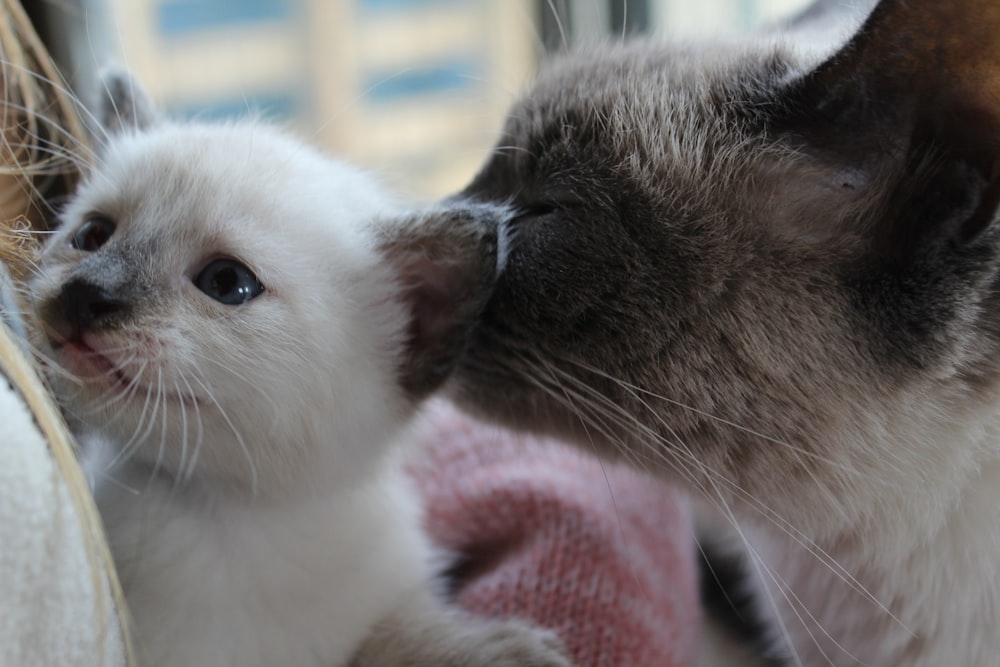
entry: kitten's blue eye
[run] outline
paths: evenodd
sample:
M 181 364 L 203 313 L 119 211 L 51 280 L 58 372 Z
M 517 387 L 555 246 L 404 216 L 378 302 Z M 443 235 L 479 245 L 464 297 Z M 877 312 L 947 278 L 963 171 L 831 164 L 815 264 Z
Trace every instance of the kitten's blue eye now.
M 246 266 L 232 259 L 217 259 L 205 266 L 193 281 L 197 288 L 211 298 L 226 305 L 238 305 L 248 302 L 263 293 L 264 287 L 257 278 Z
M 71 246 L 76 249 L 88 252 L 94 252 L 104 245 L 114 233 L 116 226 L 114 222 L 102 216 L 95 216 L 86 220 L 77 230 L 71 240 Z

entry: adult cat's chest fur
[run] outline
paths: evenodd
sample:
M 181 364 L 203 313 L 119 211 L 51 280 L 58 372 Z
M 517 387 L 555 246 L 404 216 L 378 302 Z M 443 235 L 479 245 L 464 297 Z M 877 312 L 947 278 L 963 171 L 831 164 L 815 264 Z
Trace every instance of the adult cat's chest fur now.
M 995 630 L 998 623 L 997 582 L 1000 577 L 1000 532 L 997 528 L 997 510 L 1000 505 L 1000 462 L 979 463 L 964 454 L 969 450 L 992 451 L 1000 441 L 1000 418 L 993 403 L 969 408 L 956 407 L 951 419 L 943 422 L 918 408 L 883 441 L 898 452 L 924 441 L 928 452 L 951 450 L 954 456 L 927 456 L 921 471 L 912 471 L 904 492 L 887 489 L 866 520 L 851 531 L 837 536 L 817 537 L 815 532 L 787 532 L 788 524 L 746 520 L 743 532 L 766 570 L 760 577 L 769 593 L 771 609 L 777 606 L 796 647 L 795 657 L 803 664 L 926 665 L 994 665 L 999 649 Z M 884 483 L 875 476 L 870 483 Z
M 1000 652 L 997 612 L 1000 607 L 1000 525 L 997 521 L 1000 393 L 1000 87 L 1000 7 L 989 1 L 882 0 L 851 38 L 830 55 L 796 45 L 795 31 L 745 43 L 680 47 L 640 44 L 569 57 L 551 67 L 511 112 L 498 148 L 469 186 L 450 202 L 458 213 L 470 202 L 491 202 L 508 215 L 506 262 L 459 369 L 453 394 L 473 410 L 515 426 L 560 434 L 683 482 L 743 527 L 790 659 L 805 664 L 989 665 Z

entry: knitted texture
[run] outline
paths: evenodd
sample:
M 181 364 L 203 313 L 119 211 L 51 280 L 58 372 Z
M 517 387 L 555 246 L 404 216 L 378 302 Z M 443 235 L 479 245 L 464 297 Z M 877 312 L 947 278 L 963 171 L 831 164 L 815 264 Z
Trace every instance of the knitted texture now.
M 455 595 L 458 604 L 474 613 L 488 616 L 525 618 L 558 632 L 578 667 L 687 667 L 694 664 L 700 624 L 694 545 L 688 509 L 682 496 L 661 482 L 623 466 L 596 461 L 559 442 L 514 435 L 470 419 L 444 403 L 433 403 L 421 428 L 426 450 L 410 469 L 426 502 L 426 526 L 436 543 L 454 555 Z

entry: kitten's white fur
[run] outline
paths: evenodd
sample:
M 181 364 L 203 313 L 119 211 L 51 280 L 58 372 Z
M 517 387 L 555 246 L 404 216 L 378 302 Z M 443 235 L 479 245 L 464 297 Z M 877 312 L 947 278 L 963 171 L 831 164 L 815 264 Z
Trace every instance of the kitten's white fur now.
M 53 351 L 58 362 L 86 377 L 81 384 L 54 373 L 56 390 L 84 428 L 100 431 L 91 454 L 99 504 L 132 613 L 140 660 L 158 667 L 222 666 L 467 665 L 567 666 L 552 635 L 515 622 L 472 619 L 446 607 L 432 592 L 433 550 L 420 528 L 420 503 L 397 466 L 394 443 L 413 438 L 407 427 L 417 402 L 400 387 L 398 377 L 410 316 L 396 277 L 378 248 L 374 221 L 396 211 L 392 197 L 359 170 L 330 159 L 275 130 L 256 123 L 213 125 L 158 123 L 139 132 L 124 121 L 64 213 L 64 226 L 49 243 L 32 291 L 42 321 L 60 317 L 60 288 L 78 277 L 135 301 L 133 312 L 116 325 L 83 332 L 82 344 L 101 354 L 120 377 L 89 367 L 88 356 L 66 345 Z M 242 306 L 223 306 L 198 290 L 190 278 L 216 257 L 235 257 L 252 269 L 267 291 Z M 90 254 L 69 246 L 76 228 L 96 212 L 118 225 L 108 243 Z M 129 107 L 135 124 L 142 125 L 142 100 L 119 99 L 118 109 Z M 132 81 L 111 80 L 112 94 L 132 91 Z M 122 458 L 106 471 L 97 461 Z

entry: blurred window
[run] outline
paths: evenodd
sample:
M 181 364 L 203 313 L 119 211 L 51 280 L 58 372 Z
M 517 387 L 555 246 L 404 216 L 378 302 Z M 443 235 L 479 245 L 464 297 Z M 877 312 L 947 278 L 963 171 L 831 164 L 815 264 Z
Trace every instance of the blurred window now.
M 333 152 L 381 173 L 402 192 L 432 197 L 456 190 L 472 176 L 495 141 L 506 110 L 516 94 L 529 83 L 544 52 L 641 34 L 692 35 L 740 31 L 803 6 L 804 0 L 414 0 L 59 0 L 26 0 L 26 6 L 38 20 L 44 14 L 47 41 L 78 90 L 92 89 L 97 69 L 114 60 L 132 69 L 161 105 L 174 115 L 216 118 L 255 113 L 293 124 L 303 136 Z

